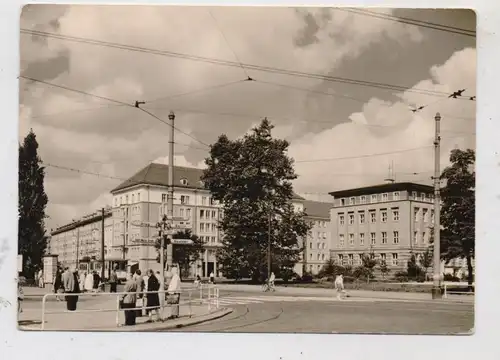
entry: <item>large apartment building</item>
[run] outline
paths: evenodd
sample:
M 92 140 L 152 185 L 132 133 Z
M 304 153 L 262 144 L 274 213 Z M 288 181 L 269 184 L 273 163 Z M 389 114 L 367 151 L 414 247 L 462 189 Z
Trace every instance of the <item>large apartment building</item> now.
M 106 254 L 105 259 L 120 259 L 126 263 L 128 269 L 132 270 L 136 268 L 160 270 L 160 265 L 157 261 L 157 253 L 154 244 L 158 236 L 158 231 L 155 226 L 167 212 L 168 165 L 152 163 L 144 168 L 112 190 L 112 200 L 107 228 Z M 215 250 L 221 246 L 221 232 L 216 223 L 222 217 L 221 207 L 211 196 L 209 190 L 205 189 L 201 181 L 202 169 L 174 166 L 174 217 L 181 217 L 185 219 L 183 225 L 204 240 L 205 248 L 200 261 L 192 266 L 191 273 L 207 277 L 212 271 L 219 276 Z M 52 253 L 61 255 L 59 261 L 76 263 L 76 252 L 78 233 L 84 231 L 86 235 L 90 228 L 82 230 L 86 221 L 82 219 L 58 229 L 51 234 L 62 240 L 53 249 Z M 296 212 L 304 209 L 303 198 L 295 194 L 293 201 Z M 79 248 L 79 252 L 85 249 L 94 252 L 92 247 Z
M 330 193 L 334 198 L 333 206 L 331 210 L 332 258 L 341 264 L 356 266 L 361 264 L 361 254 L 374 252 L 375 257 L 386 263 L 393 273 L 405 268 L 411 253 L 422 253 L 429 244 L 429 235 L 434 222 L 433 202 L 434 202 L 433 187 L 425 185 L 406 182 L 404 183 L 389 183 L 378 185 L 332 192 Z

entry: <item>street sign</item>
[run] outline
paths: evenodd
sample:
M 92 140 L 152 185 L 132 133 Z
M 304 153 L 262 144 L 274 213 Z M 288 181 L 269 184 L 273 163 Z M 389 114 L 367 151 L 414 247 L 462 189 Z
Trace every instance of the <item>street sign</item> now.
M 182 224 L 182 223 L 180 224 L 172 224 L 171 227 L 173 229 L 182 229 L 191 228 L 191 224 L 189 223 Z
M 168 220 L 177 221 L 188 221 L 191 219 L 182 217 L 176 216 L 178 217 L 174 216 L 166 216 L 167 221 Z
M 172 239 L 171 242 L 172 244 L 185 245 L 189 245 L 193 244 L 193 240 L 189 239 Z
M 157 223 L 144 222 L 140 220 L 134 220 L 130 222 L 132 226 L 141 227 L 145 227 L 156 228 L 157 224 Z

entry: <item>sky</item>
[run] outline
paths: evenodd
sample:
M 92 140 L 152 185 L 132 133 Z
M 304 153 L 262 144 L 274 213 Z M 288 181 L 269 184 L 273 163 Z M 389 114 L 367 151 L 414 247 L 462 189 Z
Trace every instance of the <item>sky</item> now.
M 298 178 L 294 183 L 295 191 L 308 199 L 328 201 L 330 191 L 381 183 L 388 177 L 390 166 L 396 181 L 411 181 L 430 184 L 434 165 L 433 145 L 435 113 L 442 115 L 441 167 L 447 166 L 450 150 L 457 148 L 475 148 L 476 103 L 468 98 L 476 95 L 476 45 L 474 37 L 417 26 L 333 8 L 285 8 L 59 5 L 28 5 L 23 8 L 20 28 L 168 52 L 169 56 L 154 55 L 151 51 L 137 51 L 21 33 L 21 76 L 51 83 L 129 104 L 144 100 L 142 107 L 165 121 L 170 111 L 176 113 L 176 148 L 175 165 L 202 167 L 208 147 L 222 132 L 233 138 L 241 137 L 265 116 L 276 126 L 272 135 L 290 140 L 289 155 L 294 158 Z M 19 142 L 32 128 L 38 138 L 40 156 L 46 166 L 45 188 L 49 199 L 47 228 L 54 228 L 111 203 L 109 191 L 152 161 L 167 163 L 169 127 L 137 108 L 20 78 Z M 466 10 L 375 9 L 379 14 L 419 20 L 475 31 L 475 14 Z M 328 76 L 294 76 L 194 60 L 192 56 Z M 331 81 L 332 77 L 394 85 L 389 89 Z M 460 89 L 466 89 L 460 100 L 434 94 L 450 94 Z M 414 114 L 411 110 L 421 106 L 425 107 Z

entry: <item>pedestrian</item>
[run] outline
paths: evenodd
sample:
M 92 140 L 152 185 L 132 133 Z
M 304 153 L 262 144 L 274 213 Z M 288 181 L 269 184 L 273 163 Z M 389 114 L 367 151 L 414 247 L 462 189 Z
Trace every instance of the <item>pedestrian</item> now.
M 127 280 L 124 287 L 124 295 L 122 295 L 121 303 L 121 307 L 124 311 L 125 321 L 125 326 L 131 326 L 136 324 L 136 310 L 126 310 L 129 309 L 134 309 L 136 305 L 137 293 L 137 284 L 133 277 L 132 273 L 127 275 Z
M 211 284 L 215 284 L 215 279 L 214 272 L 212 271 L 209 276 L 209 281 Z
M 109 279 L 110 288 L 110 292 L 112 293 L 116 293 L 117 291 L 117 287 L 118 279 L 116 270 L 117 270 L 118 265 L 116 264 L 115 264 L 112 271 L 111 271 Z
M 135 270 L 135 279 L 137 286 L 137 300 L 136 307 L 141 308 L 136 310 L 137 314 L 135 315 L 138 317 L 142 317 L 143 313 L 142 309 L 144 305 L 144 295 L 145 283 L 140 269 Z
M 100 281 L 100 277 L 96 270 L 95 272 L 94 270 L 93 275 L 93 284 L 92 291 L 95 293 L 97 293 L 99 288 Z
M 146 296 L 149 320 L 147 321 L 152 322 L 152 315 L 153 311 L 156 313 L 157 321 L 162 320 L 160 315 L 159 306 L 160 308 L 159 293 L 157 292 L 160 288 L 160 283 L 156 276 L 154 275 L 153 270 L 149 269 L 147 273 L 148 273 L 147 287 L 147 292 Z
M 38 276 L 39 284 L 38 284 L 40 288 L 44 288 L 43 269 L 42 271 L 42 268 L 39 272 Z
M 86 275 L 85 282 L 85 291 L 88 292 L 92 292 L 94 279 L 93 278 L 93 274 L 89 271 L 90 272 Z
M 75 311 L 77 306 L 78 296 L 69 294 L 76 294 L 80 292 L 77 274 L 77 270 L 70 271 L 68 267 L 66 267 L 65 271 L 62 277 L 63 282 L 64 290 L 66 294 L 65 299 L 67 306 L 67 311 Z
M 338 300 L 342 300 L 341 294 L 342 295 L 346 294 L 345 293 L 343 281 L 343 276 L 344 275 L 340 274 L 336 276 L 335 282 L 335 286 L 337 293 L 337 298 Z
M 196 277 L 195 281 L 194 282 L 194 286 L 198 289 L 201 285 L 201 278 L 199 274 Z
M 79 276 L 79 285 L 81 292 L 85 292 L 85 282 L 87 274 L 86 270 L 85 272 L 84 270 Z
M 22 307 L 22 302 L 24 299 L 24 294 L 21 283 L 18 278 L 18 284 L 17 282 L 18 288 L 17 286 L 18 294 L 17 292 L 18 306 L 18 314 L 22 313 L 23 312 Z
M 61 301 L 62 300 L 60 296 L 57 294 L 65 292 L 64 291 L 64 289 L 62 281 L 62 274 L 60 269 L 58 268 L 55 275 L 53 284 L 53 290 L 56 295 L 56 299 L 57 301 Z
M 274 272 L 271 272 L 269 280 L 269 285 L 268 283 L 269 289 L 270 290 L 275 291 L 275 276 Z
M 167 300 L 167 304 L 171 305 L 171 316 L 167 319 L 174 319 L 179 317 L 179 307 L 181 287 L 181 280 L 176 267 L 173 267 L 171 273 L 172 271 L 172 277 L 167 290 L 168 295 Z

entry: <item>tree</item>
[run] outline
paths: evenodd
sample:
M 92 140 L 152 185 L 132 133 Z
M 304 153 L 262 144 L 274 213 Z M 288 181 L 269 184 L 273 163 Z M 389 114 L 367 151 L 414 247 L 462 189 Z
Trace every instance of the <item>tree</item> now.
M 421 268 L 417 262 L 417 259 L 416 255 L 412 253 L 407 263 L 407 268 L 406 272 L 409 279 L 413 279 L 418 281 L 422 279 L 423 277 L 423 272 Z
M 451 165 L 445 168 L 440 176 L 446 183 L 441 192 L 442 203 L 441 212 L 441 258 L 447 261 L 457 258 L 465 258 L 467 263 L 468 273 L 468 283 L 470 287 L 474 281 L 472 261 L 475 256 L 475 172 L 474 168 L 475 162 L 475 151 L 470 149 L 465 150 L 455 149 L 451 151 L 450 158 Z
M 371 253 L 367 254 L 362 254 L 361 257 L 361 263 L 362 261 L 361 267 L 363 276 L 363 278 L 364 276 L 369 284 L 370 279 L 374 278 L 374 271 L 376 264 L 377 266 L 377 261 L 373 252 L 373 250 Z
M 173 263 L 178 263 L 180 271 L 180 276 L 188 276 L 191 265 L 200 259 L 203 248 L 203 243 L 197 235 L 192 234 L 191 229 L 185 229 L 187 230 L 177 232 L 172 235 L 172 239 L 190 239 L 194 242 L 191 244 L 173 244 L 172 253 L 172 259 Z M 158 239 L 155 245 L 155 247 L 158 253 L 157 258 L 157 262 L 160 262 L 160 243 Z M 164 249 L 164 260 L 166 263 L 166 246 Z M 163 268 L 166 266 L 163 263 Z
M 427 279 L 428 273 L 428 269 L 432 266 L 433 262 L 433 249 L 432 245 L 428 247 L 427 247 L 426 251 L 420 254 L 420 264 L 424 272 L 425 276 L 426 280 Z M 431 231 L 431 239 L 432 237 L 432 229 Z
M 48 239 L 45 228 L 45 221 L 46 217 L 45 210 L 48 200 L 44 187 L 45 170 L 38 155 L 38 142 L 32 129 L 25 138 L 22 145 L 19 146 L 19 181 L 18 190 L 19 194 L 18 201 L 18 254 L 23 255 L 23 273 L 26 278 L 33 278 L 36 271 L 42 267 L 42 259 L 46 251 Z
M 382 277 L 384 281 L 386 279 L 386 275 L 391 271 L 387 265 L 386 261 L 381 261 L 378 266 L 381 273 L 382 273 Z
M 291 271 L 300 258 L 302 248 L 299 244 L 299 239 L 306 237 L 311 227 L 305 220 L 303 212 L 295 212 L 292 204 L 293 192 L 291 181 L 297 178 L 293 166 L 293 160 L 285 154 L 289 146 L 287 141 L 273 138 L 271 134 L 273 127 L 268 120 L 264 119 L 259 126 L 254 128 L 242 138 L 232 141 L 224 134 L 219 137 L 216 143 L 211 146 L 209 156 L 205 161 L 207 168 L 201 177 L 206 188 L 210 190 L 214 199 L 222 204 L 224 217 L 218 223 L 223 233 L 222 246 L 217 255 L 223 274 L 228 277 L 250 277 L 255 281 L 267 276 L 268 229 L 271 229 L 272 270 L 278 273 Z

